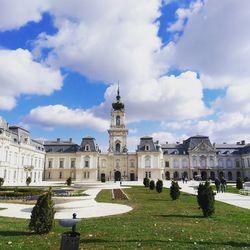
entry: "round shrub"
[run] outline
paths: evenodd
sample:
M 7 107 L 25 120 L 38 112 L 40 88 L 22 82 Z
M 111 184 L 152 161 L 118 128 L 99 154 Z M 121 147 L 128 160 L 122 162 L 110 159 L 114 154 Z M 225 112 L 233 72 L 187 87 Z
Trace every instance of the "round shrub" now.
M 161 193 L 163 189 L 163 181 L 162 180 L 158 180 L 156 183 L 156 191 L 159 193 Z
M 197 201 L 199 205 L 199 206 L 202 210 L 203 214 L 204 217 L 208 217 L 212 215 L 215 211 L 215 198 L 214 200 L 215 193 L 214 193 L 212 188 L 209 183 L 210 182 L 205 182 L 205 184 L 200 183 L 198 189 Z
M 4 183 L 4 178 L 0 177 L 0 188 Z
M 181 189 L 178 184 L 178 182 L 174 181 L 172 181 L 170 189 L 170 195 L 173 201 L 174 200 L 175 200 L 179 198 L 180 194 L 180 189 Z
M 152 181 L 151 179 L 150 184 L 149 186 L 150 190 L 154 190 L 155 188 L 155 183 L 153 179 Z
M 70 176 L 66 181 L 67 186 L 71 186 L 72 182 L 72 180 Z

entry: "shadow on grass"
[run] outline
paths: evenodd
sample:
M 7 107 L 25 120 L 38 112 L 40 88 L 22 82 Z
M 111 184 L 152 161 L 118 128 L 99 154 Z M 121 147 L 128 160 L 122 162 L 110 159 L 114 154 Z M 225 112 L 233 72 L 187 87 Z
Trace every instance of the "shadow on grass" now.
M 152 243 L 157 244 L 161 244 L 161 243 L 174 245 L 173 244 L 175 243 L 183 245 L 183 244 L 188 245 L 194 245 L 194 241 L 179 241 L 171 240 L 173 241 L 165 240 L 143 240 L 141 241 L 137 239 L 125 240 L 119 240 L 91 239 L 82 239 L 81 241 L 80 239 L 80 244 L 104 244 L 102 243 L 112 244 L 112 243 L 117 245 L 118 244 L 135 243 L 139 243 L 143 245 L 152 244 Z M 216 247 L 217 246 L 221 246 L 240 247 L 250 247 L 250 243 L 244 242 L 237 242 L 233 241 L 219 242 L 203 241 L 203 242 L 198 241 L 197 243 L 196 241 L 196 247 L 202 246 L 203 247 L 209 247 L 205 249 L 209 249 L 212 246 Z
M 166 215 L 162 214 L 164 215 L 156 215 L 154 216 L 159 217 L 174 218 L 194 218 L 196 219 L 201 218 L 205 218 L 204 216 L 200 215 L 190 215 L 176 214 L 178 215 L 170 214 L 164 214 Z
M 15 231 L 14 231 L 0 231 L 0 236 L 6 237 L 13 236 L 30 236 L 35 234 L 32 232 Z
M 96 239 L 84 239 L 80 240 L 81 245 L 82 244 L 89 244 L 94 243 L 92 244 L 98 243 L 102 244 L 103 243 L 112 243 L 118 244 L 125 243 L 134 243 L 149 244 L 156 243 L 154 244 L 160 243 L 169 244 L 178 243 L 182 245 L 194 245 L 194 241 L 179 241 L 171 240 L 173 241 L 165 240 L 140 240 L 136 239 L 126 240 L 125 241 L 121 240 L 114 240 Z M 210 246 L 208 247 L 215 246 L 221 246 L 240 247 L 250 247 L 250 243 L 242 242 L 236 242 L 232 241 L 224 242 L 211 242 L 207 241 L 199 242 L 200 241 L 196 242 L 196 247 L 201 246 Z

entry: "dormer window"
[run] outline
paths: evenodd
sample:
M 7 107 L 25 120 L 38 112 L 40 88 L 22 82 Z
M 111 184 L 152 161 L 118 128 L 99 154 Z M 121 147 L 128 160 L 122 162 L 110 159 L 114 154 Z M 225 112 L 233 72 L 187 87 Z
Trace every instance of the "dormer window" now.
M 150 146 L 149 145 L 145 145 L 145 151 L 149 151 L 150 150 Z
M 88 145 L 85 146 L 85 151 L 90 151 L 90 146 Z
M 116 143 L 115 148 L 115 150 L 118 154 L 120 152 L 121 148 L 120 143 Z

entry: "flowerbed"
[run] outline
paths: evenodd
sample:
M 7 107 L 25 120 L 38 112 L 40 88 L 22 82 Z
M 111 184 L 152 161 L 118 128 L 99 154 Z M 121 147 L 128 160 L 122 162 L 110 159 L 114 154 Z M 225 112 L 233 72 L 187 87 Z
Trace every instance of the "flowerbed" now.
M 120 189 L 113 189 L 113 199 L 127 200 L 128 199 L 125 193 Z

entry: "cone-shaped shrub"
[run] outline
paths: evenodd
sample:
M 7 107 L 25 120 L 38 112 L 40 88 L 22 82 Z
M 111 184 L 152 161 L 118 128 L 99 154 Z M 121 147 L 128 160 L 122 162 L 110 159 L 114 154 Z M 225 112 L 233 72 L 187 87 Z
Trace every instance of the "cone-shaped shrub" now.
M 67 186 L 71 186 L 72 182 L 72 180 L 70 176 L 66 181 Z
M 236 184 L 236 188 L 239 189 L 243 189 L 243 182 L 241 178 L 237 178 Z
M 0 188 L 4 183 L 4 178 L 0 177 Z
M 148 179 L 150 178 L 145 177 L 143 181 L 143 183 L 145 187 L 149 187 L 150 180 Z
M 152 190 L 156 189 L 155 188 L 155 184 L 154 180 L 151 180 L 150 183 L 149 188 Z
M 179 198 L 180 194 L 180 189 L 181 189 L 178 184 L 178 182 L 174 181 L 172 181 L 170 189 L 170 195 L 173 201 L 174 200 L 175 200 Z
M 54 208 L 54 204 L 51 197 L 52 194 L 50 189 L 45 195 L 40 196 L 37 202 L 32 211 L 31 215 L 31 219 L 29 225 L 29 229 L 34 232 L 40 234 L 47 233 L 52 229 L 54 222 L 54 215 L 55 213 Z
M 212 188 L 209 183 L 210 182 L 205 182 L 205 184 L 199 184 L 198 191 L 197 200 L 200 208 L 202 209 L 204 217 L 208 217 L 212 215 L 215 211 L 215 206 L 214 208 L 215 200 L 214 198 L 215 194 Z
M 156 191 L 159 193 L 161 193 L 163 189 L 163 184 L 162 180 L 158 180 L 156 183 Z
M 31 177 L 27 177 L 26 181 L 26 185 L 29 186 L 31 182 Z

